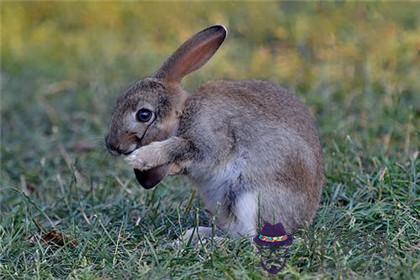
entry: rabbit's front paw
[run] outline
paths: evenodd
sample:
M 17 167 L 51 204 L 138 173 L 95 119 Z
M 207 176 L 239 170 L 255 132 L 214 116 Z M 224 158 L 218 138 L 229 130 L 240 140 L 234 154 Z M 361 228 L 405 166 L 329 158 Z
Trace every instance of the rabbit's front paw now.
M 142 171 L 150 169 L 160 165 L 161 153 L 158 143 L 152 143 L 148 145 L 140 148 L 134 151 L 126 157 L 126 161 L 134 168 Z

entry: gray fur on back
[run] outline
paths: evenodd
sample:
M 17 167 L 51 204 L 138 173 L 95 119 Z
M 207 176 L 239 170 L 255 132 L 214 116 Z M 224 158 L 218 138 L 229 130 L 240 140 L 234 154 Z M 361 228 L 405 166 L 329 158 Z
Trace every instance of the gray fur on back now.
M 253 81 L 215 81 L 206 84 L 187 100 L 178 131 L 178 136 L 191 140 L 198 152 L 192 162 L 184 172 L 196 183 L 202 198 L 210 212 L 224 213 L 232 215 L 231 211 L 234 207 L 235 200 L 241 193 L 250 192 L 257 194 L 259 203 L 259 220 L 269 222 L 282 222 L 288 231 L 295 231 L 297 227 L 310 223 L 318 206 L 323 182 L 323 159 L 316 126 L 308 109 L 293 95 L 286 90 L 269 82 L 252 80 Z

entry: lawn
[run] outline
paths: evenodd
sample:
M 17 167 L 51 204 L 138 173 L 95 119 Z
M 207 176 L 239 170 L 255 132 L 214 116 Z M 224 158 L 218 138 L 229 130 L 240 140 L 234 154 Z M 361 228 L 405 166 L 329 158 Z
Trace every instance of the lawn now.
M 2 2 L 1 6 L 1 124 L 0 231 L 0 279 L 191 279 L 261 279 L 267 276 L 259 267 L 259 256 L 250 240 L 226 240 L 221 244 L 210 243 L 195 247 L 185 245 L 175 249 L 169 245 L 186 229 L 211 223 L 188 181 L 181 177 L 168 178 L 155 189 L 148 192 L 138 185 L 131 170 L 122 159 L 111 156 L 105 151 L 104 140 L 115 99 L 128 84 L 152 73 L 181 42 L 207 25 L 223 23 L 230 29 L 229 37 L 212 61 L 201 70 L 186 79 L 183 86 L 192 92 L 205 81 L 213 79 L 266 79 L 290 88 L 310 107 L 318 122 L 325 158 L 327 181 L 323 192 L 322 203 L 312 226 L 296 235 L 287 266 L 277 277 L 289 279 L 420 279 L 420 162 L 418 158 L 420 123 L 420 3 L 341 3 L 210 2 L 180 3 L 84 2 Z

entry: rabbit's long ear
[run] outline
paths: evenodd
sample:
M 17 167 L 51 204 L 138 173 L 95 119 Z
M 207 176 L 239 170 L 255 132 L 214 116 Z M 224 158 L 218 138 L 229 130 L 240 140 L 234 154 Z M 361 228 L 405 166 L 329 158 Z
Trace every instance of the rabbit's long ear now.
M 156 73 L 154 77 L 163 79 L 169 82 L 181 82 L 182 78 L 188 74 L 196 70 L 206 63 L 214 54 L 218 49 L 225 39 L 227 35 L 227 29 L 221 25 L 214 25 L 203 30 L 196 34 L 184 43 L 176 50 L 172 56 L 170 56 Z

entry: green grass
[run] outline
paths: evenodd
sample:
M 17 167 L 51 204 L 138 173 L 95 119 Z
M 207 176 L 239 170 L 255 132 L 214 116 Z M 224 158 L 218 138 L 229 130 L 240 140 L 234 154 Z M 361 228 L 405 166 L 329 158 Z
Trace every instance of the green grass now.
M 211 23 L 222 22 L 229 26 L 231 36 L 211 63 L 187 79 L 184 86 L 192 91 L 204 81 L 212 79 L 268 79 L 296 90 L 317 117 L 325 155 L 327 180 L 320 209 L 312 226 L 298 234 L 291 250 L 288 265 L 278 276 L 290 279 L 328 278 L 341 279 L 420 279 L 420 216 L 419 181 L 420 75 L 419 62 L 420 4 L 360 3 L 335 4 L 283 3 L 154 4 L 116 3 L 2 3 L 1 98 L 0 265 L 0 279 L 46 279 L 50 278 L 93 279 L 143 278 L 148 279 L 258 279 L 267 277 L 258 266 L 259 256 L 249 240 L 228 240 L 220 245 L 210 243 L 196 248 L 185 246 L 174 250 L 169 244 L 187 228 L 211 223 L 189 183 L 182 178 L 169 178 L 153 191 L 146 191 L 137 184 L 131 171 L 123 161 L 107 154 L 103 142 L 114 101 L 119 92 L 132 81 L 151 73 L 176 46 L 194 32 Z M 33 238 L 54 228 L 66 235 L 65 246 L 49 245 Z

